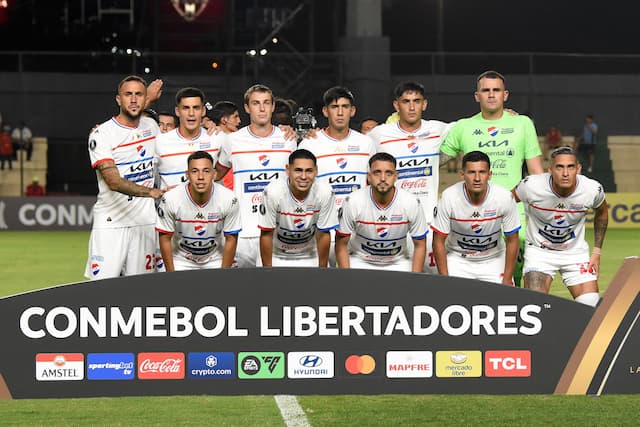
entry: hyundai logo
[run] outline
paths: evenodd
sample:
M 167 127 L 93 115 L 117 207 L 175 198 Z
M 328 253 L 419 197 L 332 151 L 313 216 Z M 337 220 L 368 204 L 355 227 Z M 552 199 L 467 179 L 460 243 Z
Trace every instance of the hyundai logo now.
M 300 365 L 305 367 L 312 368 L 322 365 L 323 361 L 321 357 L 316 355 L 306 355 L 302 357 L 299 360 Z

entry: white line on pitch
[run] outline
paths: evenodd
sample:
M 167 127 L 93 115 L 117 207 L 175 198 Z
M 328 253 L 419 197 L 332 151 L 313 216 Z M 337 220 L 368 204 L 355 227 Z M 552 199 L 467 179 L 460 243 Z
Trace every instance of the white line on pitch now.
M 278 406 L 286 426 L 289 427 L 312 427 L 297 400 L 296 396 L 288 395 L 276 395 L 274 398 Z

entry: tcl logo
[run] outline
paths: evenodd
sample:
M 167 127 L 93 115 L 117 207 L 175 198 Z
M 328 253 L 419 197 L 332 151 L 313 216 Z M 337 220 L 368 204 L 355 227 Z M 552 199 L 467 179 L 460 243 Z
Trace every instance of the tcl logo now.
M 138 379 L 183 379 L 185 376 L 185 358 L 184 353 L 179 352 L 177 353 L 138 353 Z
M 527 350 L 519 351 L 489 351 L 485 352 L 485 375 L 488 377 L 527 377 L 531 376 L 531 353 Z

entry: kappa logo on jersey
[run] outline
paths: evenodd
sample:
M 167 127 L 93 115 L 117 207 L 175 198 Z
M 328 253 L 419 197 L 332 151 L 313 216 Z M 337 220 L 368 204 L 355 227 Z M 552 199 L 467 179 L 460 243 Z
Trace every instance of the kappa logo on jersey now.
M 305 222 L 301 219 L 296 219 L 293 221 L 295 229 L 300 229 L 304 228 L 305 224 Z
M 136 149 L 137 151 L 140 156 L 140 157 L 144 157 L 146 153 L 146 150 L 143 145 L 140 145 L 136 147 Z
M 554 221 L 555 221 L 557 225 L 562 225 L 566 222 L 565 221 L 564 215 L 560 215 L 554 215 Z
M 269 164 L 270 160 L 270 158 L 266 155 L 262 154 L 264 155 L 260 155 L 258 159 L 260 163 L 262 166 L 266 166 Z
M 93 276 L 96 276 L 100 271 L 100 267 L 99 263 L 94 262 L 92 263 L 91 264 L 91 271 Z
M 499 130 L 497 127 L 493 126 L 492 126 L 487 129 L 487 130 L 490 136 L 494 137 L 499 134 Z
M 415 153 L 418 151 L 419 145 L 415 142 L 409 142 L 407 145 L 408 149 L 413 153 Z
M 386 227 L 378 227 L 376 230 L 377 233 L 379 237 L 383 238 L 387 237 L 388 233 L 388 228 Z
M 198 236 L 201 236 L 205 234 L 206 230 L 206 228 L 202 225 L 196 225 L 194 228 L 194 230 Z
M 346 165 L 347 167 L 347 162 L 345 158 L 339 157 L 341 158 L 336 159 L 336 163 L 339 168 L 341 169 L 345 169 Z
M 478 234 L 478 233 L 482 232 L 483 227 L 479 224 L 475 223 L 471 225 L 471 229 L 474 233 Z
M 475 129 L 473 133 L 473 135 L 478 135 L 476 136 L 483 135 L 483 132 L 479 129 Z
M 62 354 L 48 353 L 40 353 L 36 355 L 36 380 L 41 381 L 75 381 L 84 379 L 84 355 L 81 353 L 66 353 Z

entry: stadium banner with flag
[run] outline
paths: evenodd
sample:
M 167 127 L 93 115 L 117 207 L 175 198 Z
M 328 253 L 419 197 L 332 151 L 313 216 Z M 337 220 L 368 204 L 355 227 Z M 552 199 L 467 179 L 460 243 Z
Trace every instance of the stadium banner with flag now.
M 482 394 L 640 393 L 640 335 L 637 323 L 640 305 L 640 262 L 637 258 L 626 261 L 596 309 L 562 298 L 518 288 L 465 279 L 388 271 L 292 268 L 209 270 L 152 274 L 65 285 L 0 299 L 0 398 L 45 398 L 105 396 L 292 394 Z

